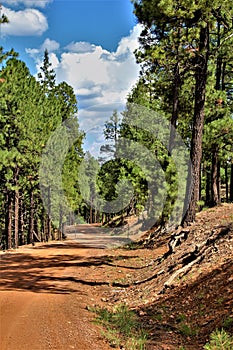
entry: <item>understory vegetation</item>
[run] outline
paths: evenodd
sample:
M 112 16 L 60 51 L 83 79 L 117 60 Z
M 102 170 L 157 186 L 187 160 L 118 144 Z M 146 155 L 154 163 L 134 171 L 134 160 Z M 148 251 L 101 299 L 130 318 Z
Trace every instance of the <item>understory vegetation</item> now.
M 210 338 L 210 342 L 207 343 L 204 347 L 205 350 L 218 350 L 222 349 L 225 350 L 229 350 L 233 348 L 233 337 L 229 334 L 223 329 L 219 330 L 217 330 L 211 333 Z
M 148 338 L 146 327 L 143 329 L 138 316 L 135 312 L 131 310 L 124 304 L 118 305 L 112 312 L 105 308 L 89 308 L 89 311 L 94 312 L 98 315 L 95 320 L 96 324 L 101 324 L 104 328 L 103 335 L 113 348 L 123 348 L 127 350 L 145 350 Z M 206 343 L 203 348 L 205 350 L 232 350 L 233 346 L 233 337 L 223 328 L 220 330 L 216 330 L 211 333 L 209 342 Z M 185 318 L 185 315 L 180 315 L 180 332 L 183 336 L 188 337 L 198 334 L 198 330 L 193 330 L 184 322 Z M 182 346 L 179 350 L 189 349 Z
M 104 326 L 105 331 L 103 331 L 103 334 L 113 348 L 115 347 L 119 347 L 124 345 L 125 349 L 132 350 L 142 350 L 146 349 L 145 344 L 147 339 L 147 335 L 146 331 L 142 328 L 138 317 L 134 311 L 129 310 L 127 306 L 122 304 L 117 306 L 112 312 L 105 308 L 90 308 L 89 310 L 96 313 L 97 315 L 95 322 Z

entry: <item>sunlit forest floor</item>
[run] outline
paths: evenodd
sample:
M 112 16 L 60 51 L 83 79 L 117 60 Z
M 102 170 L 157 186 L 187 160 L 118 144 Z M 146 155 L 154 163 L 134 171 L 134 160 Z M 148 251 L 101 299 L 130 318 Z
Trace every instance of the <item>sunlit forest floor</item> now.
M 116 249 L 93 248 L 88 244 L 71 241 L 55 242 L 21 247 L 16 251 L 1 253 L 0 311 L 1 349 L 13 350 L 76 349 L 111 349 L 101 332 L 101 327 L 92 323 L 96 314 L 87 310 L 99 307 L 111 310 L 123 304 L 134 310 L 142 327 L 147 333 L 146 349 L 189 349 L 198 350 L 203 348 L 213 330 L 223 328 L 232 335 L 233 327 L 233 204 L 225 204 L 221 206 L 198 213 L 196 223 L 184 229 L 186 235 L 175 249 L 174 253 L 166 257 L 170 235 L 158 235 L 153 248 L 141 248 L 137 246 L 123 247 Z M 124 343 L 119 348 L 124 349 Z

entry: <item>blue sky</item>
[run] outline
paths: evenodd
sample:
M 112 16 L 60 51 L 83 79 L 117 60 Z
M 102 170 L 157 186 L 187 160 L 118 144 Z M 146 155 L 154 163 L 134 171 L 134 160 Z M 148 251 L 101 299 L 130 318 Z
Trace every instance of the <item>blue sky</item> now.
M 138 24 L 133 14 L 133 7 L 130 0 L 42 0 L 2 0 L 2 12 L 8 16 L 10 23 L 2 25 L 1 32 L 1 44 L 6 50 L 12 47 L 20 54 L 20 58 L 26 62 L 32 74 L 36 74 L 41 65 L 45 48 L 49 50 L 51 62 L 56 73 L 58 82 L 65 80 L 72 85 L 77 96 L 79 109 L 79 120 L 81 128 L 87 132 L 87 136 L 92 140 L 90 147 L 94 151 L 103 138 L 100 134 L 101 127 L 112 113 L 113 109 L 122 110 L 128 93 L 136 82 L 139 72 L 139 68 L 135 61 L 134 52 L 138 45 L 137 39 L 140 33 L 141 28 Z

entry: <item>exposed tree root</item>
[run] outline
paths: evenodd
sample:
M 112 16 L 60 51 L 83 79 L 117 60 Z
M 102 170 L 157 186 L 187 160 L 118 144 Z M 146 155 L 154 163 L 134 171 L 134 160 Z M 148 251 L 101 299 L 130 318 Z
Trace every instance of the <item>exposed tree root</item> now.
M 126 283 L 114 282 L 113 285 L 117 287 L 126 288 L 135 285 L 143 284 L 159 277 L 159 276 L 168 274 L 169 278 L 164 282 L 163 287 L 158 293 L 159 294 L 164 293 L 166 289 L 174 287 L 174 282 L 178 277 L 180 278 L 187 274 L 192 268 L 196 264 L 200 263 L 204 259 L 212 252 L 217 252 L 217 246 L 214 244 L 221 238 L 228 234 L 232 228 L 232 223 L 226 227 L 218 227 L 210 232 L 208 236 L 205 240 L 195 245 L 191 245 L 189 250 L 183 254 L 179 256 L 175 257 L 175 262 L 172 258 L 172 263 L 165 269 L 161 269 L 157 271 L 150 276 L 142 280 Z M 173 255 L 178 252 L 178 249 L 182 249 L 182 246 L 187 239 L 192 228 L 180 228 L 172 235 L 168 244 L 168 251 L 161 257 L 154 261 L 155 266 L 159 267 L 160 264 Z M 154 234 L 153 239 L 160 233 L 158 229 Z M 150 234 L 150 238 L 152 237 Z

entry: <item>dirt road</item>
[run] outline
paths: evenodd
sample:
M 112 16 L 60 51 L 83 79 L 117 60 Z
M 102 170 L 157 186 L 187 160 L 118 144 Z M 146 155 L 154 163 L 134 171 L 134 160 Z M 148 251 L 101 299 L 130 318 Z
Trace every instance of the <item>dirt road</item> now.
M 111 349 L 100 335 L 100 329 L 92 323 L 93 314 L 86 310 L 86 306 L 97 302 L 96 297 L 93 292 L 95 265 L 100 263 L 104 257 L 105 251 L 98 249 L 92 249 L 71 241 L 67 242 L 39 245 L 33 248 L 28 246 L 21 248 L 14 252 L 1 255 L 0 307 L 0 350 L 66 350 L 70 349 L 85 350 L 95 349 L 104 350 Z M 103 279 L 102 284 L 106 285 Z

